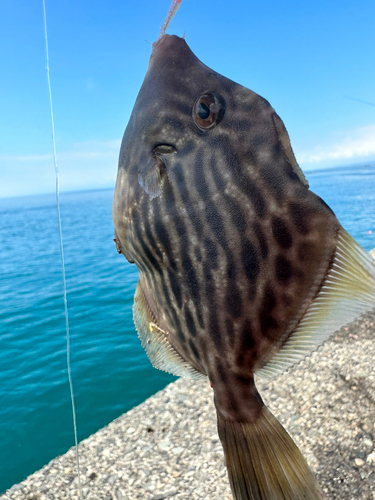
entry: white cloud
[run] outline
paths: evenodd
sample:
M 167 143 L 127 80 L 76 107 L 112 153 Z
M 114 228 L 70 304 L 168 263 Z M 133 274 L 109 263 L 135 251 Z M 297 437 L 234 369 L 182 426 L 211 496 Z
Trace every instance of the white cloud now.
M 121 140 L 113 140 L 109 141 L 92 141 L 78 144 L 70 151 L 57 151 L 57 157 L 60 180 L 60 188 L 65 191 L 85 189 L 105 188 L 114 186 L 115 182 Z M 52 154 L 41 154 L 39 155 L 0 155 L 0 197 L 28 195 L 32 194 L 53 192 L 55 188 L 55 174 Z
M 113 187 L 115 183 L 121 139 L 106 141 L 90 141 L 77 144 L 69 151 L 57 151 L 58 164 L 60 175 L 60 189 L 67 191 Z M 52 154 L 41 154 L 37 155 L 0 155 L 0 197 L 17 196 L 53 192 L 55 188 L 55 175 Z M 349 131 L 336 133 L 330 145 L 321 145 L 306 151 L 296 151 L 296 157 L 301 166 L 307 170 L 314 168 L 337 166 L 364 161 L 375 161 L 375 124 Z
M 8 161 L 9 163 L 16 162 L 20 162 L 41 161 L 50 161 L 52 158 L 52 154 L 46 154 L 42 155 L 22 155 L 18 156 L 6 155 L 0 155 L 0 161 L 2 165 L 2 170 L 4 167 L 4 163 L 5 165 Z
M 318 146 L 308 151 L 296 151 L 296 157 L 300 164 L 305 165 L 310 165 L 333 166 L 342 163 L 360 161 L 375 158 L 375 124 L 348 131 L 337 133 L 335 142 L 328 146 Z
M 112 156 L 114 151 L 118 152 L 121 144 L 121 140 L 112 140 L 110 141 L 89 141 L 76 144 L 73 150 L 69 151 L 57 151 L 58 158 L 61 158 L 63 161 L 86 158 Z M 22 162 L 45 161 L 50 161 L 52 158 L 52 153 L 48 154 L 34 155 L 0 155 L 0 162 L 3 164 L 7 162 Z

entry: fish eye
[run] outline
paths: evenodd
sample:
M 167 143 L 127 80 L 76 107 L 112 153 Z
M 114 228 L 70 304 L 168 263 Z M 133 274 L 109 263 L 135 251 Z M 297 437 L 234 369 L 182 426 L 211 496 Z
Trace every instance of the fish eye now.
M 210 110 L 208 106 L 202 102 L 199 102 L 197 108 L 197 114 L 200 119 L 204 120 L 208 118 L 210 114 Z
M 223 118 L 225 111 L 225 100 L 219 93 L 211 92 L 203 95 L 198 98 L 194 105 L 192 114 L 195 124 L 202 130 L 210 129 L 216 126 Z

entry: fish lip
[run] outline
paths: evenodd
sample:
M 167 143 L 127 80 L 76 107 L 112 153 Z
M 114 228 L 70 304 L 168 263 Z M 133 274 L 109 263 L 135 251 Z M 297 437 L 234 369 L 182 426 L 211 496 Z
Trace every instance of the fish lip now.
M 179 51 L 179 47 L 183 46 L 187 46 L 185 39 L 173 34 L 171 35 L 165 33 L 162 37 L 157 39 L 152 45 L 152 50 L 151 57 L 155 56 L 155 55 L 161 51 L 162 54 L 175 53 Z M 160 48 L 163 47 L 163 50 Z
M 170 35 L 168 34 L 164 34 L 162 37 L 157 39 L 152 45 L 152 52 L 160 47 L 167 39 Z

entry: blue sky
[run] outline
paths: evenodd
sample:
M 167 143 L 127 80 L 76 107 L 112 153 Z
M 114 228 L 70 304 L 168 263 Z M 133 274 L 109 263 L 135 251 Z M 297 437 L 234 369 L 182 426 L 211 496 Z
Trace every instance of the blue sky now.
M 268 99 L 286 124 L 297 159 L 304 170 L 375 161 L 375 107 L 348 98 L 357 98 L 375 104 L 375 36 L 374 32 L 375 4 L 367 0 L 357 0 L 302 2 L 293 0 L 256 2 L 252 1 L 184 0 L 167 32 L 181 36 L 185 31 L 188 44 L 203 62 L 225 76 L 248 87 Z M 54 106 L 58 159 L 62 191 L 114 186 L 120 142 L 135 99 L 144 77 L 151 51 L 150 42 L 155 41 L 171 0 L 104 1 L 92 0 L 46 0 L 50 58 L 50 72 Z M 0 197 L 54 192 L 54 176 L 48 94 L 46 81 L 42 0 L 1 0 L 0 5 L 0 61 L 2 72 L 0 83 Z

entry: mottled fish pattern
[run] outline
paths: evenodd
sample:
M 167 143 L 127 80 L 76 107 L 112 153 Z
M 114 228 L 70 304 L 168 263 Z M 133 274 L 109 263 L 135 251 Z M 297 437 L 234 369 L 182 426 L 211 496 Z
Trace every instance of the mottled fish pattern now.
M 234 499 L 322 499 L 319 488 L 293 441 L 264 405 L 254 383 L 254 373 L 271 374 L 289 366 L 305 356 L 339 327 L 375 305 L 375 270 L 365 254 L 342 228 L 331 209 L 308 188 L 308 184 L 294 157 L 287 132 L 281 120 L 265 99 L 210 69 L 198 60 L 182 38 L 165 35 L 154 44 L 148 70 L 123 138 L 113 205 L 116 249 L 139 268 L 139 282 L 135 296 L 134 317 L 139 336 L 154 366 L 175 374 L 195 378 L 207 376 L 212 384 L 218 416 L 219 433 L 224 449 Z

